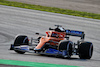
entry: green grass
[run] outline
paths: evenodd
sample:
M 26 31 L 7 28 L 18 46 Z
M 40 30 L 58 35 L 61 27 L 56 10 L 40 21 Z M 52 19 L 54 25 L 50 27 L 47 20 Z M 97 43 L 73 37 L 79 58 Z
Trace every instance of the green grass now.
M 30 9 L 37 10 L 50 12 L 57 13 L 70 15 L 82 17 L 96 19 L 100 19 L 100 14 L 91 13 L 78 11 L 66 9 L 64 9 L 53 7 L 49 7 L 37 5 L 28 4 L 17 2 L 10 1 L 4 0 L 0 0 L 0 4 L 3 5 L 12 6 L 17 7 Z

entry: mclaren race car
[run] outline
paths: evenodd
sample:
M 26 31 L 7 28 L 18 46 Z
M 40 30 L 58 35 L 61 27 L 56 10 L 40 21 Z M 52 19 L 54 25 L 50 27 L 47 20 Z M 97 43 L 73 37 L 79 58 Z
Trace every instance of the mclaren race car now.
M 26 52 L 35 53 L 48 55 L 52 55 L 59 56 L 65 58 L 71 58 L 72 55 L 79 55 L 79 58 L 82 59 L 90 59 L 92 57 L 93 51 L 93 44 L 90 42 L 84 41 L 85 35 L 83 31 L 79 31 L 75 30 L 65 29 L 60 25 L 55 25 L 56 27 L 55 29 L 49 28 L 49 31 L 46 31 L 46 35 L 45 36 L 41 36 L 37 37 L 37 39 L 30 38 L 32 39 L 29 42 L 28 36 L 24 35 L 20 35 L 16 36 L 13 44 L 11 44 L 10 50 L 14 50 L 16 52 L 20 54 L 24 54 Z M 78 39 L 76 43 L 71 41 L 70 38 L 71 37 L 69 36 L 80 37 L 79 41 Z M 40 33 L 36 33 L 36 35 L 40 35 Z

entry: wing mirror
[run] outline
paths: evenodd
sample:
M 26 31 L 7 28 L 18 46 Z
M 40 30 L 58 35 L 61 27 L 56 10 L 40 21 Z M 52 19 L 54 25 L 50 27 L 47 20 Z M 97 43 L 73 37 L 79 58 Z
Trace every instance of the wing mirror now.
M 39 35 L 39 33 L 34 33 L 37 35 Z

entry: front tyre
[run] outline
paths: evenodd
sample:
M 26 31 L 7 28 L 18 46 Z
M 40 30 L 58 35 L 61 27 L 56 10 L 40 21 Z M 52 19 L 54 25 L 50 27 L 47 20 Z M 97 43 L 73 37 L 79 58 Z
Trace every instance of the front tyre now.
M 93 44 L 90 42 L 83 42 L 85 43 L 81 43 L 79 47 L 79 55 L 80 59 L 90 59 L 92 57 L 93 51 Z
M 58 47 L 59 51 L 62 51 L 63 53 L 63 57 L 65 58 L 69 58 L 70 60 L 72 53 L 72 42 L 70 41 L 69 41 L 64 40 L 60 41 L 59 45 L 59 49 Z
M 14 47 L 24 45 L 29 45 L 29 41 L 27 36 L 23 35 L 20 35 L 16 37 L 14 43 Z M 26 52 L 14 49 L 14 51 L 20 54 L 24 54 Z

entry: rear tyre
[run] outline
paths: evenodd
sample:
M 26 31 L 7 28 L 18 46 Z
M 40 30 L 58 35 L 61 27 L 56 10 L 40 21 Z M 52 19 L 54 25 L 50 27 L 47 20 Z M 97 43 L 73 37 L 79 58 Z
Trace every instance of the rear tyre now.
M 90 59 L 92 57 L 93 51 L 93 44 L 90 42 L 83 42 L 85 43 L 81 43 L 79 47 L 79 55 L 80 59 Z
M 72 42 L 70 41 L 63 40 L 61 41 L 60 41 L 59 45 L 59 49 L 58 47 L 59 51 L 61 51 L 65 53 L 66 51 L 66 54 L 62 56 L 65 58 L 66 58 L 70 59 L 72 54 Z
M 14 47 L 24 45 L 29 45 L 29 41 L 27 36 L 23 35 L 20 35 L 16 37 L 14 43 Z M 25 52 L 17 50 L 13 50 L 16 52 L 20 54 L 24 54 Z

